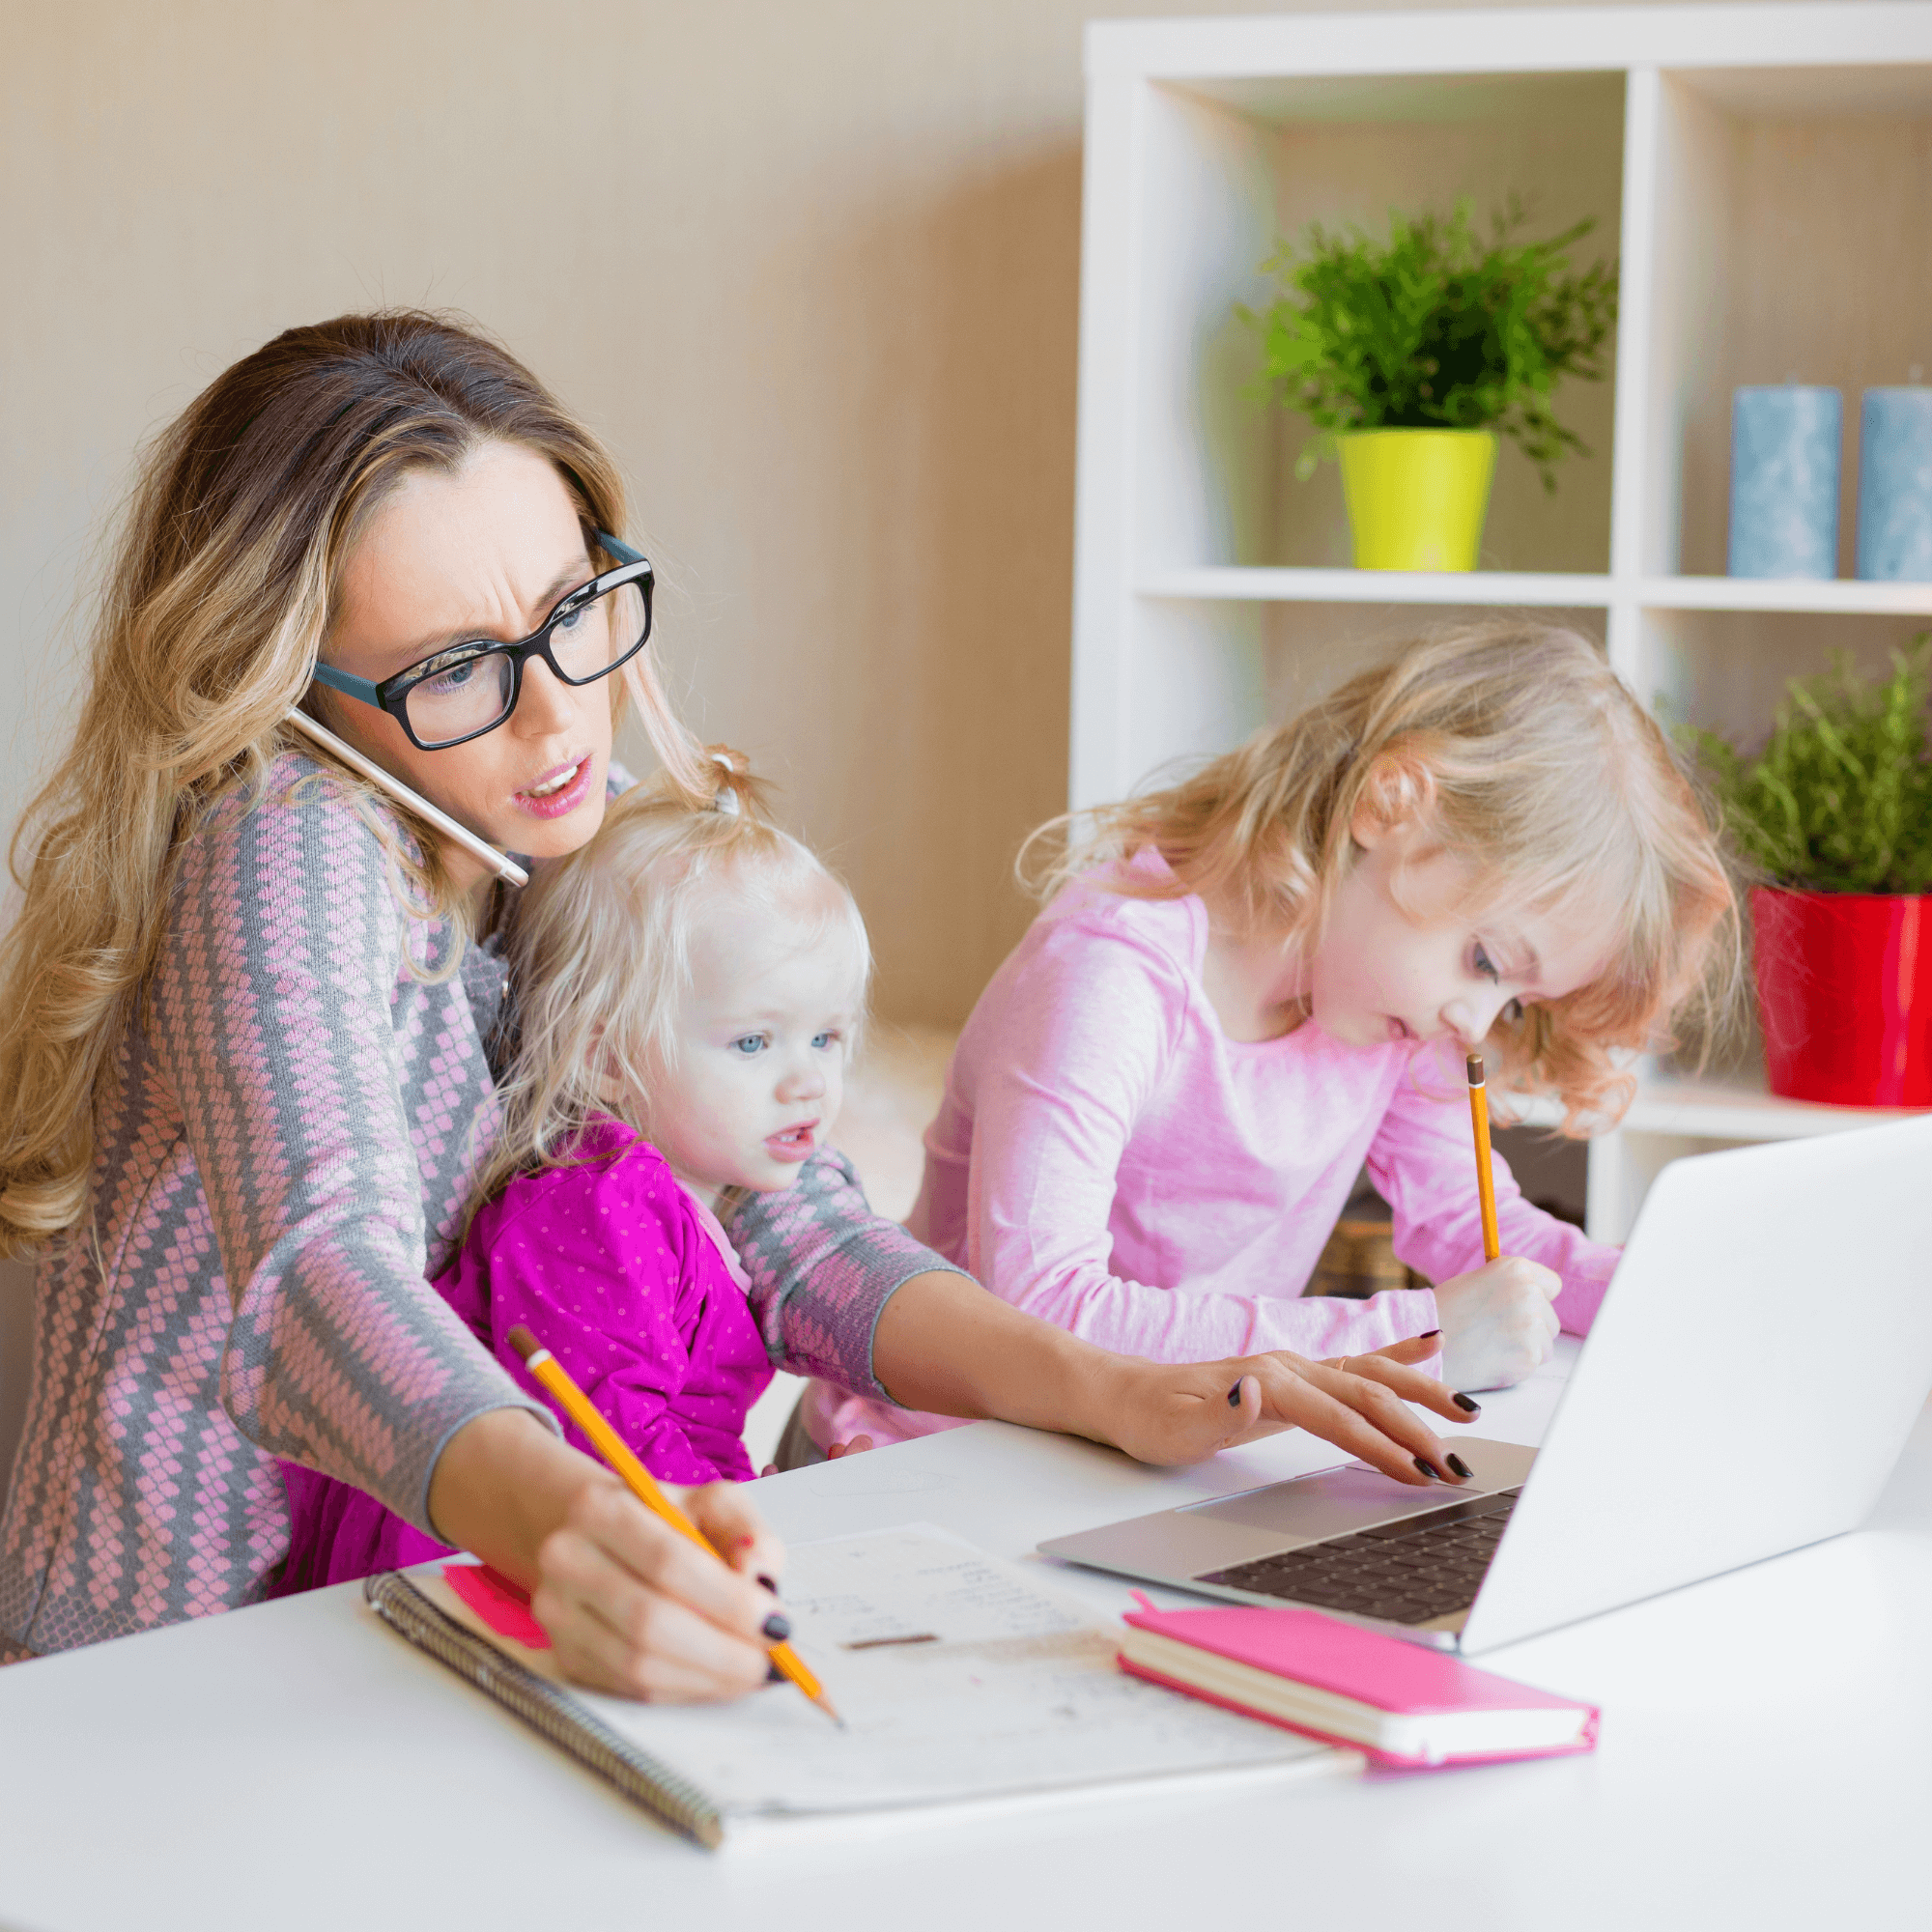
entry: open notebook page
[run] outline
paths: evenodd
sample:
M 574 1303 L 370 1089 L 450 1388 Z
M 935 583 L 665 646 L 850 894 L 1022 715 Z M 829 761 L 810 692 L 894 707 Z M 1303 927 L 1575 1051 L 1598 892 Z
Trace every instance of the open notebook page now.
M 572 1694 L 608 1725 L 738 1814 L 819 1814 L 891 1808 L 1216 1770 L 1348 1771 L 1358 1758 L 1125 1675 L 1115 1664 L 1119 1634 L 1042 1587 L 1023 1570 L 928 1526 L 911 1526 L 795 1548 L 783 1586 L 795 1647 L 820 1678 L 847 1723 L 842 1731 L 790 1685 L 775 1685 L 731 1706 L 647 1706 L 576 1690 Z M 433 1569 L 412 1577 L 443 1609 L 479 1633 L 484 1629 Z M 554 1659 L 497 1637 L 493 1641 L 555 1681 Z

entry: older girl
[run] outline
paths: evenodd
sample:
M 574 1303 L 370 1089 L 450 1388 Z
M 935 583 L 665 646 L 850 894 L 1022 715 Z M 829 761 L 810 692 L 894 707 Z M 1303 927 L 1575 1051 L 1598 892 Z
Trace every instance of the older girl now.
M 1616 1114 L 1633 1085 L 1614 1056 L 1654 1047 L 1701 979 L 1733 906 L 1712 830 L 1657 727 L 1585 639 L 1539 625 L 1490 624 L 1419 643 L 1179 783 L 1094 812 L 1051 874 L 1052 900 L 989 985 L 963 1033 L 928 1141 L 924 1186 L 910 1226 L 1016 1306 L 1107 1348 L 1176 1361 L 1205 1351 L 1286 1349 L 1337 1356 L 1440 1330 L 1445 1378 L 1460 1390 L 1518 1381 L 1545 1359 L 1558 1325 L 1586 1330 L 1618 1255 L 1523 1201 L 1500 1159 L 1495 1177 L 1505 1259 L 1484 1264 L 1462 1055 L 1480 1045 L 1501 1084 L 1555 1094 L 1574 1127 Z M 1360 1301 L 1302 1298 L 1317 1258 L 1364 1163 L 1393 1209 L 1396 1252 L 1435 1286 Z M 806 1418 L 818 1443 L 918 1427 L 869 1402 L 817 1388 Z
M 627 517 L 617 470 L 598 442 L 501 349 L 437 319 L 401 313 L 291 329 L 219 377 L 151 451 L 103 602 L 75 738 L 22 826 L 25 899 L 0 965 L 0 1249 L 40 1253 L 34 1386 L 0 1529 L 0 1657 L 27 1657 L 259 1600 L 286 1559 L 290 1524 L 277 1456 L 343 1477 L 437 1539 L 472 1548 L 533 1592 L 564 1667 L 587 1682 L 636 1693 L 717 1697 L 761 1683 L 776 1546 L 735 1492 L 699 1491 L 692 1508 L 737 1555 L 734 1574 L 693 1550 L 560 1436 L 432 1291 L 490 1139 L 492 1083 L 485 1049 L 502 1004 L 502 964 L 481 945 L 510 910 L 482 864 L 341 769 L 309 758 L 282 721 L 298 703 L 472 832 L 543 862 L 581 848 L 603 819 L 617 697 L 628 684 L 658 759 L 696 809 L 711 798 L 698 753 L 666 709 L 649 668 L 650 569 L 618 544 Z M 1019 1317 L 868 1210 L 846 1172 L 820 1157 L 775 1213 L 753 1204 L 740 1236 L 760 1324 L 786 1365 L 930 1409 L 1073 1428 L 1155 1459 L 1185 1460 L 1251 1432 L 1305 1418 L 1352 1442 L 1392 1397 L 1376 1382 L 1274 1359 L 1173 1372 L 1103 1354 Z

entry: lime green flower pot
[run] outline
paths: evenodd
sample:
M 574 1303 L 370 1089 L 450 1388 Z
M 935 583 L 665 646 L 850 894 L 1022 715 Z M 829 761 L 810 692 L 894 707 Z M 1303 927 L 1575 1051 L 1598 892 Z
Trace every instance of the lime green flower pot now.
M 1492 432 L 1423 429 L 1386 429 L 1342 433 L 1336 438 L 1357 568 L 1406 571 L 1470 571 L 1476 567 L 1496 454 L 1496 438 Z

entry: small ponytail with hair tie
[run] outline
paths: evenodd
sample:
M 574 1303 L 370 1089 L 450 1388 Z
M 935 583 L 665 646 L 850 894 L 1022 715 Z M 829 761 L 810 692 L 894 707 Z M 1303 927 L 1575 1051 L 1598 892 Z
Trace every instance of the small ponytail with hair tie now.
M 740 775 L 732 753 L 723 748 L 712 748 L 708 754 L 711 760 L 723 768 L 724 774 L 712 798 L 711 810 L 729 815 L 739 815 L 743 809 L 735 781 Z
M 762 822 L 770 822 L 769 786 L 752 774 L 748 755 L 723 744 L 705 747 L 704 761 L 716 781 L 709 807 L 711 811 L 729 816 L 748 815 Z

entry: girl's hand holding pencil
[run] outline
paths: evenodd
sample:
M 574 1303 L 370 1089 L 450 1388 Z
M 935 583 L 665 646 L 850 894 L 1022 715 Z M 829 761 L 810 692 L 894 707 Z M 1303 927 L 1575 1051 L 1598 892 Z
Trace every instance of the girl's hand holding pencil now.
M 1552 1304 L 1563 1281 L 1552 1269 L 1524 1258 L 1504 1256 L 1435 1287 L 1437 1313 L 1443 1326 L 1443 1376 L 1456 1389 L 1493 1389 L 1515 1385 L 1536 1371 L 1548 1357 L 1561 1324 Z
M 1457 1389 L 1506 1387 L 1525 1378 L 1548 1359 L 1560 1325 L 1552 1304 L 1561 1288 L 1560 1276 L 1547 1266 L 1520 1258 L 1502 1257 L 1492 1168 L 1486 1072 L 1483 1055 L 1472 1051 L 1465 1058 L 1484 1265 L 1436 1287 L 1437 1309 L 1445 1330 L 1444 1374 Z

